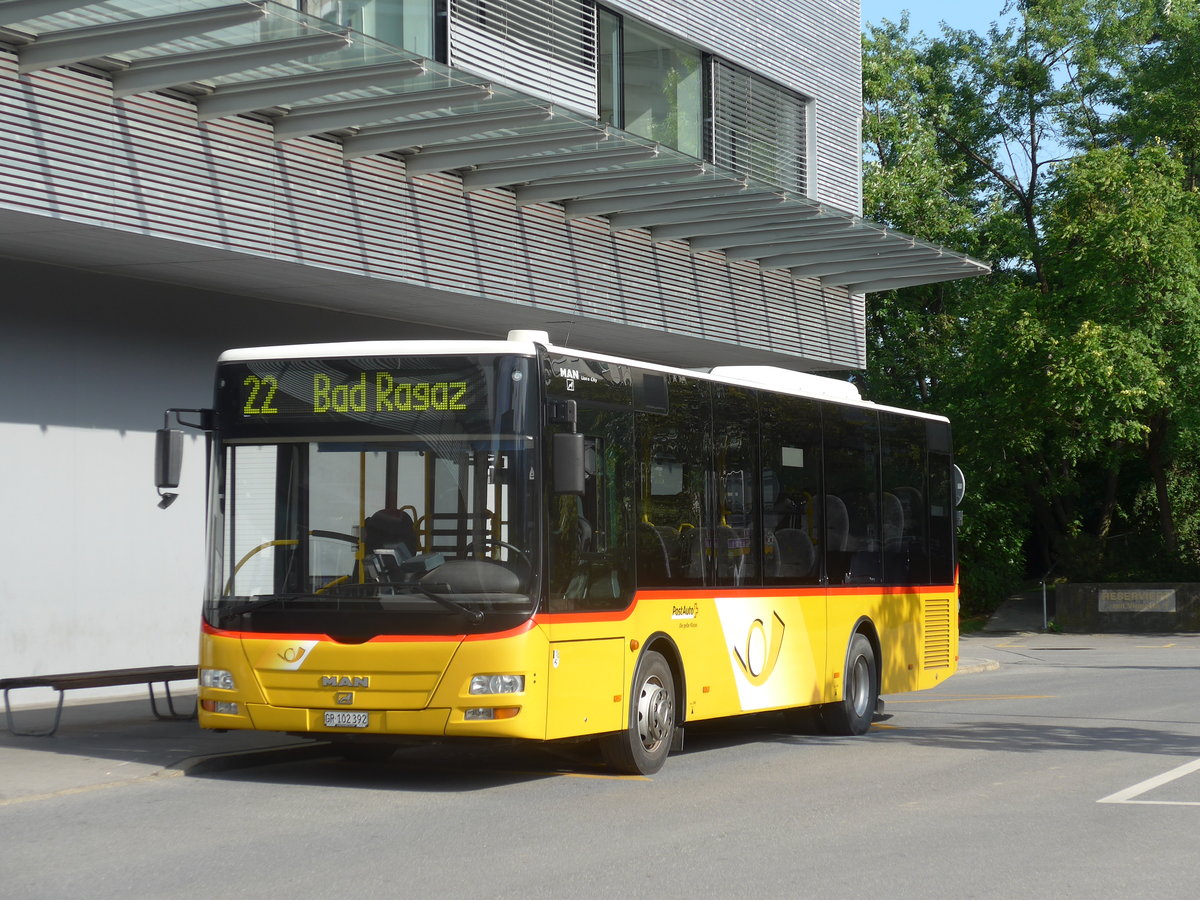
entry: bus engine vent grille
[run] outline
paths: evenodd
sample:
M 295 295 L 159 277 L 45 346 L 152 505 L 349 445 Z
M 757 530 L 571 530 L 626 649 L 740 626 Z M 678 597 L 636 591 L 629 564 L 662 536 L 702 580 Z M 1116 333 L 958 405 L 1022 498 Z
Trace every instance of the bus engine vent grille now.
M 952 631 L 951 603 L 949 598 L 932 598 L 925 601 L 924 618 L 924 669 L 948 668 L 951 662 Z

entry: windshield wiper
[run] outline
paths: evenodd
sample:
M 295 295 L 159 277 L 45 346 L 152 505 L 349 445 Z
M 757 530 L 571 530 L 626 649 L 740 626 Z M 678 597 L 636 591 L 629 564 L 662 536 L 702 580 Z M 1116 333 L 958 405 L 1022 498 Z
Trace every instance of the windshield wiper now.
M 466 615 L 471 618 L 473 622 L 478 623 L 483 621 L 484 615 L 481 609 L 472 609 L 449 598 L 427 590 L 422 587 L 414 586 L 415 591 L 446 608 Z M 444 586 L 449 588 L 449 584 Z
M 308 592 L 304 594 L 280 594 L 257 597 L 233 603 L 221 610 L 224 615 L 240 615 L 276 604 L 303 598 L 312 598 L 317 596 Z
M 359 598 L 347 598 L 337 594 L 296 593 L 257 597 L 239 602 L 232 603 L 221 610 L 223 615 L 236 616 L 256 611 L 270 606 L 300 599 L 324 600 L 329 599 L 361 599 Z M 411 583 L 397 583 L 376 584 L 372 587 L 388 587 L 406 589 L 429 599 L 448 610 L 465 615 L 475 623 L 483 622 L 484 616 L 482 610 L 470 608 L 447 597 L 427 590 Z

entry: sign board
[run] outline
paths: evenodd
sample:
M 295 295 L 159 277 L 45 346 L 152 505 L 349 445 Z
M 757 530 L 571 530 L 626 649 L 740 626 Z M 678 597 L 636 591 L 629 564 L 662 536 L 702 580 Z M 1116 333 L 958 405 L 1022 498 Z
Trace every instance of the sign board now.
M 1176 591 L 1172 589 L 1099 589 L 1098 594 L 1098 612 L 1119 613 L 1134 613 L 1153 612 L 1172 613 L 1176 612 Z

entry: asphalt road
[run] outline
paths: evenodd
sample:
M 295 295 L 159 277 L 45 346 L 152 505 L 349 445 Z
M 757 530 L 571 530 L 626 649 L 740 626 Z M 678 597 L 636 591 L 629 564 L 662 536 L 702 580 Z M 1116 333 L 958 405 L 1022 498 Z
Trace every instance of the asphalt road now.
M 1195 897 L 1200 877 L 1200 635 L 1154 637 L 1027 635 L 964 638 L 963 655 L 996 659 L 999 669 L 957 676 L 932 692 L 888 697 L 888 718 L 861 739 L 785 734 L 770 717 L 687 731 L 686 748 L 650 779 L 609 776 L 597 765 L 526 749 L 465 746 L 407 748 L 388 763 L 363 765 L 319 755 L 245 768 L 200 765 L 181 777 L 140 777 L 100 790 L 48 794 L 0 807 L 0 897 L 492 897 L 707 896 L 804 897 Z

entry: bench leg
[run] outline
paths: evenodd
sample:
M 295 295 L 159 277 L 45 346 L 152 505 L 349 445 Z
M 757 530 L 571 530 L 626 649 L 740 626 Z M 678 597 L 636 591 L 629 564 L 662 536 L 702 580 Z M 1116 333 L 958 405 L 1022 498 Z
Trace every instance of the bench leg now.
M 60 722 L 64 699 L 64 694 L 63 690 L 58 690 L 58 701 L 52 725 L 48 730 L 39 731 L 29 730 L 18 730 L 15 725 L 10 702 L 9 694 L 12 688 L 5 688 L 4 696 L 7 725 L 10 734 L 18 736 L 51 736 L 55 734 Z
M 169 682 L 163 682 L 167 713 L 160 713 L 154 689 L 154 682 L 149 682 L 148 687 L 152 711 L 156 718 L 162 720 L 188 720 L 196 718 L 197 713 L 195 708 L 189 713 L 180 713 L 175 710 Z

